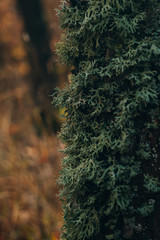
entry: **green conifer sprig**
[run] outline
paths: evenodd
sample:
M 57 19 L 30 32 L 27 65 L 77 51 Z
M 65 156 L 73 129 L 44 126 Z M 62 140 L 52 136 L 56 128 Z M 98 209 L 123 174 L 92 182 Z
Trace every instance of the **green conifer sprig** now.
M 136 240 L 160 240 L 160 227 L 157 227 L 160 220 L 159 214 L 160 208 L 160 105 L 160 4 L 158 0 L 143 0 L 139 1 L 133 0 L 72 0 L 68 1 L 64 0 L 58 13 L 61 26 L 65 31 L 62 39 L 57 46 L 57 50 L 62 62 L 73 66 L 70 82 L 65 89 L 55 91 L 53 103 L 57 106 L 65 109 L 65 116 L 66 120 L 62 127 L 60 136 L 65 145 L 64 155 L 59 183 L 62 187 L 60 197 L 63 202 L 64 220 L 62 239 L 67 240 L 123 240 L 127 239 Z

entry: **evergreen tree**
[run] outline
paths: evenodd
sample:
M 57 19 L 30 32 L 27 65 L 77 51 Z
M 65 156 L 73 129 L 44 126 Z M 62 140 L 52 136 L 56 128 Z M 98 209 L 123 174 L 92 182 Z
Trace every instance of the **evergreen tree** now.
M 64 90 L 57 90 L 54 96 L 53 103 L 65 109 L 66 121 L 63 126 L 60 134 L 62 141 L 66 144 L 59 183 L 63 186 L 60 195 L 63 202 L 64 214 L 64 221 L 62 239 L 69 240 L 121 240 L 125 239 L 140 240 L 160 240 L 160 234 L 160 140 L 160 4 L 158 0 L 64 0 L 61 7 L 58 11 L 61 26 L 66 32 L 57 47 L 62 62 L 73 65 L 68 84 Z

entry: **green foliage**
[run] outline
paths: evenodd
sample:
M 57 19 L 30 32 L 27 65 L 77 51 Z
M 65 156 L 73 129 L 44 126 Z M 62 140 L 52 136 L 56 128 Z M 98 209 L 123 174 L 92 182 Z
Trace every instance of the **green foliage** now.
M 60 136 L 65 145 L 63 165 L 59 182 L 62 187 L 60 195 L 63 202 L 64 212 L 64 222 L 62 239 L 69 240 L 102 240 L 106 239 L 121 240 L 128 238 L 134 240 L 158 240 L 158 232 L 154 230 L 156 211 L 160 189 L 159 175 L 160 175 L 160 95 L 160 6 L 159 0 L 143 0 L 139 1 L 133 0 L 69 0 L 63 2 L 61 8 L 58 12 L 61 26 L 66 30 L 62 40 L 58 45 L 58 53 L 62 61 L 73 66 L 70 82 L 64 90 L 58 90 L 54 95 L 54 104 L 65 109 L 66 121 L 63 125 Z

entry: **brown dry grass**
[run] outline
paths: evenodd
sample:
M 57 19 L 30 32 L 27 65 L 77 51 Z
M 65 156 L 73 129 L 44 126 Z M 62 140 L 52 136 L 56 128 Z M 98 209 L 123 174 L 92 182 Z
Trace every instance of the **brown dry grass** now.
M 0 48 L 1 52 L 0 61 L 0 240 L 33 240 L 58 239 L 59 229 L 62 223 L 61 208 L 60 204 L 56 195 L 58 191 L 57 187 L 55 183 L 60 167 L 60 153 L 56 150 L 64 148 L 57 138 L 54 133 L 48 134 L 40 116 L 41 108 L 36 105 L 32 99 L 30 86 L 28 80 L 30 76 L 30 67 L 27 61 L 26 53 L 22 39 L 22 31 L 23 25 L 20 18 L 17 13 L 15 7 L 15 1 L 11 0 L 0 1 Z M 55 26 L 56 19 L 52 10 L 49 17 L 51 32 Z M 47 0 L 46 5 L 47 12 L 53 8 L 57 2 Z M 53 42 L 57 41 L 59 35 L 57 34 Z M 41 135 L 39 135 L 37 129 L 41 129 Z M 53 17 L 55 23 L 51 23 Z M 62 76 L 64 71 L 60 69 Z

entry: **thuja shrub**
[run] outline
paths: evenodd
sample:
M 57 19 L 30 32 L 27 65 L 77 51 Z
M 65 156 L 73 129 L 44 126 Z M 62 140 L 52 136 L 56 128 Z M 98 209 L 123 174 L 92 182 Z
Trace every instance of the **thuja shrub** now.
M 62 127 L 60 136 L 65 145 L 63 164 L 59 182 L 62 187 L 60 197 L 63 202 L 64 220 L 62 239 L 69 240 L 121 240 L 125 239 L 140 240 L 160 240 L 160 234 L 160 119 L 160 5 L 159 0 L 70 0 L 64 0 L 58 13 L 61 26 L 65 30 L 62 39 L 58 44 L 57 49 L 62 62 L 72 66 L 69 82 L 65 89 L 56 91 L 53 102 L 59 107 L 64 108 L 66 120 Z

